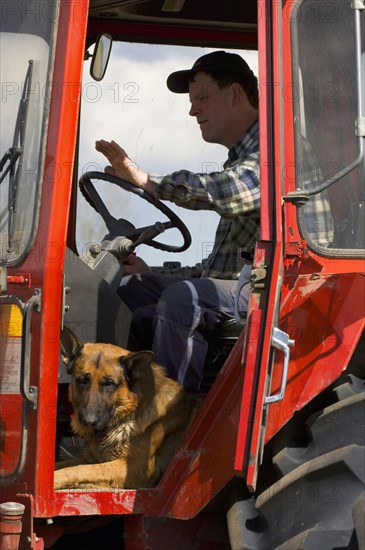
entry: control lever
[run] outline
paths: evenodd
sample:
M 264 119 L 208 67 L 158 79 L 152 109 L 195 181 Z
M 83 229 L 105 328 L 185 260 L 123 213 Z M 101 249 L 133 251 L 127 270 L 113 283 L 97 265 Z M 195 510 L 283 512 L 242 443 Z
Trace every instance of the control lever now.
M 130 253 L 134 251 L 136 247 L 152 239 L 165 231 L 165 227 L 163 223 L 159 222 L 156 222 L 153 226 L 149 228 L 140 235 L 136 241 L 132 242 L 128 248 L 128 252 Z
M 120 237 L 113 240 L 111 244 L 107 248 L 107 250 L 119 259 L 125 258 L 135 250 L 139 245 L 151 240 L 158 235 L 164 232 L 165 230 L 164 224 L 160 222 L 156 222 L 155 224 L 144 231 L 140 235 L 136 241 L 133 241 L 125 237 Z

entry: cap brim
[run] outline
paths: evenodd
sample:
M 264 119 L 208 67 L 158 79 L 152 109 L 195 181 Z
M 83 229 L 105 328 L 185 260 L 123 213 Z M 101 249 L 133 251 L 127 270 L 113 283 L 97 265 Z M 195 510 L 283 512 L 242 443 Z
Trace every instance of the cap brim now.
M 167 86 L 169 90 L 175 93 L 189 93 L 189 80 L 192 70 L 186 70 L 178 71 L 171 73 L 167 79 Z

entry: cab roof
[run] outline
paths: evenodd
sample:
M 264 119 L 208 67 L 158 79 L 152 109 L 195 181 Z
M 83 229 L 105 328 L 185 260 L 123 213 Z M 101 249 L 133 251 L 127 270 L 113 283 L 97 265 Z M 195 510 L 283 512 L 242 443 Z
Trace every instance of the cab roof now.
M 227 47 L 232 46 L 251 49 L 257 49 L 257 23 L 259 2 L 255 0 L 139 0 L 90 0 L 88 41 L 90 44 L 97 34 L 101 32 L 108 32 L 112 35 L 114 40 L 127 40 L 133 37 L 134 41 L 153 43 L 165 43 L 187 45 L 212 46 L 219 45 L 224 42 Z

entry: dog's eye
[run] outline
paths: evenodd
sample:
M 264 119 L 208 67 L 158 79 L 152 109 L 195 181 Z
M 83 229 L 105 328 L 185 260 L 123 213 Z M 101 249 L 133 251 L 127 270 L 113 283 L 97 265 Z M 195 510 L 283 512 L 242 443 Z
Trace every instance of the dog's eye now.
M 77 379 L 77 383 L 82 386 L 84 386 L 88 384 L 90 380 L 90 379 L 89 375 L 82 375 Z
M 112 379 L 104 379 L 102 382 L 102 384 L 105 388 L 110 389 L 114 389 L 116 386 L 116 384 L 114 380 Z

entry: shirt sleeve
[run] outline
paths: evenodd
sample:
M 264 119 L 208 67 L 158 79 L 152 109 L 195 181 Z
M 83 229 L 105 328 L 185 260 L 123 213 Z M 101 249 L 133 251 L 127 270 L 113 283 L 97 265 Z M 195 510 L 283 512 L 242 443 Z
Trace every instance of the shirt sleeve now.
M 165 176 L 150 175 L 151 180 L 157 183 L 158 187 L 154 194 L 156 198 L 173 201 L 176 205 L 193 210 L 215 210 L 222 218 L 232 219 L 243 213 L 248 214 L 259 209 L 260 203 L 259 168 L 258 155 L 248 156 L 243 162 L 240 158 L 220 172 L 212 172 L 207 174 L 191 172 L 187 170 L 181 170 Z

